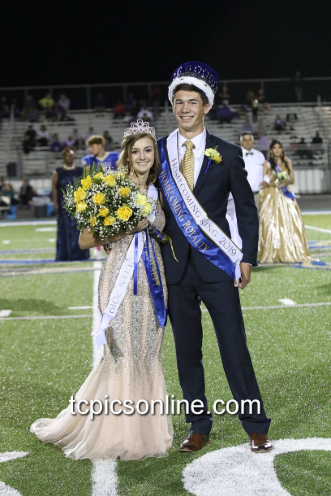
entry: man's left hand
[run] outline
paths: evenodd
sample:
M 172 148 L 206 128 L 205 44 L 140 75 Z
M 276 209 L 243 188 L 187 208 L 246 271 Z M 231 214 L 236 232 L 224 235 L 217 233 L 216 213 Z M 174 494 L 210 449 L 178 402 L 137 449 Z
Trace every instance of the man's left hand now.
M 247 263 L 242 262 L 240 263 L 241 277 L 237 285 L 235 284 L 238 287 L 242 289 L 244 289 L 248 284 L 251 280 L 251 265 Z

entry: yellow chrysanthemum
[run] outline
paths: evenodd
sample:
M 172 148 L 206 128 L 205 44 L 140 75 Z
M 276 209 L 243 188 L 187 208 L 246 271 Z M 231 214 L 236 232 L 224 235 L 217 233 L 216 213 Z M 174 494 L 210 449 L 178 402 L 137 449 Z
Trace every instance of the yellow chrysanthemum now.
M 99 216 L 104 217 L 106 217 L 109 212 L 109 209 L 106 207 L 102 207 L 104 208 L 101 208 L 99 212 Z
M 103 179 L 104 176 L 103 172 L 100 172 L 96 174 L 93 176 L 93 179 Z
M 100 205 L 104 204 L 106 200 L 106 196 L 101 192 L 100 192 L 93 196 L 93 202 L 98 205 Z
M 90 189 L 92 186 L 91 176 L 89 174 L 86 178 L 81 180 L 81 183 L 84 189 L 85 190 Z
M 89 221 L 92 226 L 95 226 L 96 220 L 94 216 L 90 216 L 90 217 Z
M 86 197 L 86 193 L 83 188 L 79 187 L 74 193 L 75 202 L 77 203 L 85 199 Z
M 121 196 L 125 198 L 125 197 L 129 196 L 130 192 L 131 191 L 129 187 L 120 187 L 119 189 L 118 187 L 118 192 Z
M 76 211 L 82 212 L 86 210 L 87 206 L 87 203 L 83 202 L 78 202 L 76 205 Z
M 147 195 L 140 194 L 142 193 L 137 193 L 135 196 L 135 203 L 139 205 L 144 205 L 148 204 L 148 200 L 146 196 Z
M 114 175 L 113 174 L 109 174 L 109 175 L 103 177 L 102 181 L 107 184 L 107 185 L 111 187 L 115 185 L 116 184 L 116 180 Z
M 223 159 L 219 156 L 214 156 L 213 159 L 215 162 L 216 163 L 220 163 L 222 160 Z
M 116 212 L 119 219 L 123 221 L 128 221 L 129 219 L 132 215 L 132 211 L 127 205 L 123 205 Z
M 109 216 L 104 219 L 104 225 L 107 226 L 112 225 L 116 222 L 116 218 L 112 216 Z
M 152 208 L 151 204 L 147 203 L 145 206 L 144 204 L 143 215 L 147 215 L 151 213 Z

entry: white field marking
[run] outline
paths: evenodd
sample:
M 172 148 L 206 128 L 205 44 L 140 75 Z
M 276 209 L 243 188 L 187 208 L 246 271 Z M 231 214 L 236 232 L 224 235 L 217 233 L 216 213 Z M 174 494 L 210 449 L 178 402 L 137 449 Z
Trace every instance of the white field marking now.
M 7 317 L 11 314 L 12 310 L 0 310 L 0 317 Z
M 53 238 L 52 238 L 47 241 L 51 242 L 53 242 L 57 241 Z
M 92 306 L 77 306 L 73 307 L 68 307 L 69 310 L 74 310 L 87 309 L 91 309 L 94 307 Z
M 312 226 L 305 225 L 304 227 L 307 229 L 313 230 L 325 233 L 331 234 L 331 230 L 323 229 L 324 228 L 319 228 Z
M 275 496 L 290 496 L 289 492 L 281 486 L 274 468 L 274 460 L 277 455 L 304 450 L 316 450 L 331 451 L 331 438 L 309 438 L 307 439 L 285 439 L 274 442 L 275 449 L 268 453 L 252 453 L 248 444 L 223 449 L 211 452 L 197 459 L 185 467 L 182 474 L 185 489 L 195 496 L 220 496 L 226 494 L 226 496 L 254 496 L 268 494 Z
M 331 214 L 331 210 L 325 210 L 311 211 L 307 211 L 303 210 L 301 211 L 302 215 L 326 215 Z
M 92 496 L 117 496 L 118 479 L 116 471 L 116 462 L 105 460 L 93 462 L 92 475 Z M 98 303 L 98 286 L 102 263 L 100 262 L 94 262 L 92 266 L 96 269 L 94 273 L 93 294 L 93 325 L 92 329 L 94 332 L 99 324 Z M 93 350 L 93 360 L 92 365 L 95 366 L 99 361 L 102 356 L 103 347 L 97 348 L 95 336 L 92 336 Z
M 24 457 L 29 453 L 27 452 L 17 452 L 13 451 L 15 452 L 10 452 L 0 453 L 0 463 L 5 462 L 19 458 Z M 5 483 L 0 481 L 0 496 L 21 496 L 21 493 L 7 485 Z
M 56 227 L 45 227 L 43 228 L 36 228 L 35 231 L 38 232 L 47 232 L 56 231 Z
M 48 225 L 53 225 L 57 224 L 57 221 L 55 220 L 46 220 L 42 221 L 30 221 L 10 222 L 2 222 L 0 223 L 0 227 L 4 227 L 23 226 L 29 226 Z
M 5 240 L 4 239 L 3 244 L 8 244 L 11 242 L 9 240 Z
M 264 306 L 246 307 L 242 307 L 242 310 L 260 310 L 277 309 L 292 308 L 307 307 L 311 307 L 326 306 L 331 305 L 331 302 L 321 302 L 319 303 L 306 303 L 302 304 L 286 305 L 280 305 Z M 200 310 L 203 312 L 208 312 L 208 310 L 203 308 Z
M 282 303 L 287 306 L 293 306 L 297 304 L 293 301 L 293 300 L 285 298 L 286 299 L 279 299 L 278 301 Z
M 0 321 L 5 321 L 24 320 L 41 320 L 46 319 L 44 320 L 51 319 L 63 319 L 84 318 L 92 318 L 92 317 L 91 313 L 87 315 L 71 315 L 51 316 L 35 316 L 15 317 L 8 317 L 0 318 Z

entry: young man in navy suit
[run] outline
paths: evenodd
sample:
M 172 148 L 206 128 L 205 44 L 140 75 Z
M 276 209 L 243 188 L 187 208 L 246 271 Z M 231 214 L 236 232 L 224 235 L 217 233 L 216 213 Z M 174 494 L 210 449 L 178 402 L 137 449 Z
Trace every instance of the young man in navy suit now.
M 238 288 L 244 289 L 251 280 L 251 266 L 257 266 L 258 228 L 258 216 L 252 192 L 246 177 L 241 148 L 212 135 L 204 128 L 204 118 L 211 108 L 219 82 L 217 74 L 207 65 L 197 62 L 189 62 L 182 65 L 174 72 L 169 90 L 169 96 L 179 127 L 169 137 L 158 140 L 162 167 L 160 182 L 166 220 L 165 233 L 171 237 L 178 262 L 174 259 L 170 245 L 162 245 L 169 295 L 169 315 L 174 335 L 179 376 L 184 398 L 191 405 L 185 421 L 192 425 L 188 437 L 180 446 L 180 451 L 198 451 L 208 443 L 212 424 L 212 416 L 205 394 L 204 371 L 202 361 L 202 332 L 200 300 L 204 303 L 210 314 L 216 334 L 224 369 L 233 397 L 239 404 L 239 418 L 249 437 L 252 452 L 266 452 L 273 448 L 267 436 L 270 420 L 266 416 L 247 345 L 239 297 Z M 231 240 L 230 228 L 226 216 L 229 193 L 232 193 L 235 205 L 239 232 L 242 242 L 242 257 L 238 276 L 239 262 L 236 270 L 237 280 L 233 263 L 210 239 L 194 222 L 194 209 L 192 205 L 196 199 L 201 209 L 212 222 L 218 232 L 227 236 L 225 243 Z M 180 182 L 179 176 L 172 167 L 176 162 L 187 184 Z M 191 231 L 186 228 L 194 224 L 195 228 Z M 191 199 L 187 195 L 189 187 Z M 177 201 L 173 193 L 176 189 Z

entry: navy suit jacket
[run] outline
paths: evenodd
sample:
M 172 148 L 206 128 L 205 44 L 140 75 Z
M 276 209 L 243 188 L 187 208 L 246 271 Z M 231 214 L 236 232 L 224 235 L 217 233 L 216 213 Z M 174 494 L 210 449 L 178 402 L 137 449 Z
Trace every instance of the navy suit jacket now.
M 222 161 L 218 164 L 212 161 L 206 174 L 208 159 L 205 155 L 202 167 L 195 186 L 193 192 L 199 202 L 206 212 L 209 218 L 213 221 L 230 237 L 230 230 L 226 217 L 228 198 L 230 191 L 233 196 L 235 204 L 239 231 L 243 244 L 243 261 L 255 266 L 257 265 L 258 232 L 259 228 L 258 216 L 253 194 L 247 179 L 247 173 L 244 167 L 241 147 L 227 142 L 206 132 L 206 148 L 216 148 L 222 157 Z M 163 200 L 166 219 L 166 225 L 163 231 L 172 238 L 174 249 L 178 262 L 174 258 L 169 243 L 161 246 L 165 267 L 167 284 L 177 284 L 183 276 L 188 257 L 190 246 L 178 225 L 173 215 L 165 194 L 160 186 Z M 192 255 L 195 266 L 201 278 L 206 282 L 218 282 L 231 280 L 227 273 L 217 267 L 192 247 Z M 166 138 L 162 138 L 165 150 L 167 150 Z

